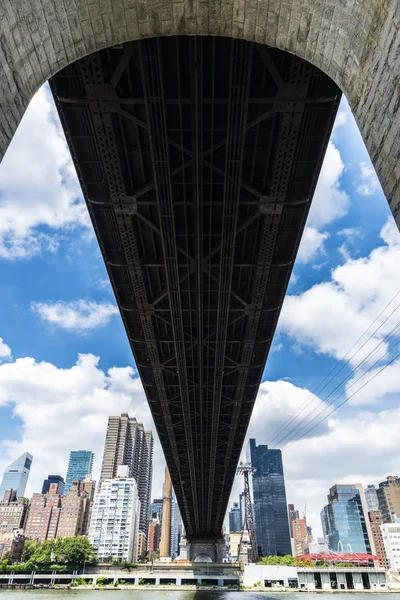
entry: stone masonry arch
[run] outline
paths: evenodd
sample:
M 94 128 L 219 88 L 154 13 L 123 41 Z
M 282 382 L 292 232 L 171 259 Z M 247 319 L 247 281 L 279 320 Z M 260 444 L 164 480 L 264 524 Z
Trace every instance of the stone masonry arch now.
M 216 35 L 240 38 L 270 45 L 297 55 L 307 60 L 328 74 L 340 87 L 347 97 L 396 221 L 400 225 L 400 7 L 398 0 L 27 0 L 20 2 L 0 0 L 0 156 L 4 155 L 10 141 L 32 96 L 54 73 L 83 56 L 109 46 L 147 37 L 170 35 Z

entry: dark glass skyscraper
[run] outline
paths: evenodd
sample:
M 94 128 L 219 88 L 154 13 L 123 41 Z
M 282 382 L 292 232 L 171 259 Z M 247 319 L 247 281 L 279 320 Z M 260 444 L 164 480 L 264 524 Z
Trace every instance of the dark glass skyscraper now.
M 256 445 L 256 439 L 250 439 L 248 450 L 248 459 L 256 470 L 252 477 L 255 527 L 258 547 L 262 556 L 280 556 L 291 554 L 291 546 L 282 458 L 281 450 L 275 449 L 269 449 L 267 445 Z
M 234 503 L 229 513 L 229 528 L 230 532 L 238 532 L 242 530 L 242 513 L 241 508 L 238 503 Z
M 369 525 L 366 521 L 364 510 L 365 501 L 363 495 L 363 490 L 361 484 L 345 484 L 341 485 L 336 485 L 331 488 L 328 497 L 328 503 L 321 512 L 321 520 L 324 535 L 328 542 L 329 549 L 335 552 L 364 553 L 371 553 L 371 546 L 369 534 Z
M 59 475 L 48 475 L 48 478 L 44 480 L 42 488 L 42 494 L 45 494 L 49 492 L 50 486 L 50 485 L 55 483 L 58 486 L 57 493 L 62 494 L 64 493 L 64 489 L 65 485 L 64 478 Z

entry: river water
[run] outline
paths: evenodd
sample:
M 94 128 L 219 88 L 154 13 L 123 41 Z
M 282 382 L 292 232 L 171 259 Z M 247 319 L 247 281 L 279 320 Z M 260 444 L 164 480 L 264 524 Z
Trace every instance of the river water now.
M 61 590 L 53 589 L 51 590 L 0 590 L 0 600 L 83 600 L 88 596 L 94 596 L 93 600 L 318 600 L 331 600 L 336 594 L 319 592 L 318 594 L 283 592 L 274 593 L 268 592 L 263 593 L 249 592 L 220 591 L 214 590 L 185 591 L 139 590 L 114 590 L 110 589 L 104 590 Z M 367 600 L 382 600 L 382 593 L 358 593 L 339 593 L 340 600 Z M 400 593 L 390 593 L 390 599 L 400 600 Z

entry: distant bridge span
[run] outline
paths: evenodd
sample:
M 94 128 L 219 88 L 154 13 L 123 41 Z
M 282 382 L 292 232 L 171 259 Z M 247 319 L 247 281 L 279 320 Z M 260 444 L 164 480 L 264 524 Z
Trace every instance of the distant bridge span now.
M 90 212 L 170 470 L 188 535 L 193 540 L 212 540 L 219 536 L 236 466 L 340 96 L 340 88 L 346 93 L 394 214 L 398 216 L 400 167 L 398 67 L 400 62 L 399 9 L 395 0 L 332 3 L 327 0 L 305 6 L 305 2 L 202 0 L 124 1 L 124 8 L 106 0 L 80 0 L 70 3 L 36 0 L 20 5 L 4 0 L 0 5 L 0 36 L 1 92 L 0 149 L 4 152 L 34 91 L 53 74 L 52 86 Z

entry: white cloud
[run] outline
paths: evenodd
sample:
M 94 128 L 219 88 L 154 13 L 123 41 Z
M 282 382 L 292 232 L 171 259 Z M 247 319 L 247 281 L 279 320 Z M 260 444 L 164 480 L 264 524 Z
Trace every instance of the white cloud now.
M 80 299 L 69 303 L 61 301 L 54 303 L 31 303 L 32 310 L 38 314 L 41 319 L 51 325 L 64 329 L 72 331 L 85 331 L 106 325 L 114 315 L 118 314 L 118 309 L 115 305 L 108 302 L 99 303 Z
M 363 237 L 362 231 L 358 228 L 354 227 L 356 228 L 345 228 L 341 230 L 336 232 L 336 235 L 340 236 L 344 238 L 348 241 L 353 241 L 358 238 Z
M 163 478 L 164 460 L 141 383 L 132 367 L 114 367 L 104 372 L 99 365 L 99 358 L 90 354 L 84 354 L 71 367 L 62 369 L 49 362 L 38 362 L 28 357 L 0 365 L 0 406 L 8 405 L 21 422 L 20 440 L 5 439 L 0 446 L 0 470 L 23 451 L 33 453 L 34 460 L 27 490 L 27 496 L 41 489 L 43 479 L 50 473 L 65 475 L 70 450 L 82 448 L 95 451 L 94 478 L 99 477 L 108 417 L 126 412 L 134 416 L 155 434 L 153 492 L 159 495 Z M 390 473 L 397 473 L 400 450 L 400 439 L 398 432 L 400 409 L 372 413 L 364 412 L 352 417 L 331 419 L 320 424 L 307 439 L 300 441 L 284 452 L 284 461 L 288 501 L 294 501 L 300 510 L 307 501 L 309 523 L 319 531 L 319 514 L 330 486 L 347 481 L 361 481 L 365 483 L 377 483 Z M 255 437 L 258 444 L 269 443 L 282 425 L 305 404 L 315 409 L 324 406 L 309 390 L 297 387 L 288 381 L 263 382 L 260 389 L 249 428 L 249 437 Z M 237 496 L 242 487 L 242 480 L 236 480 L 232 498 Z M 313 417 L 305 412 L 307 423 Z
M 279 324 L 280 328 L 290 336 L 296 344 L 308 346 L 317 352 L 328 354 L 336 358 L 342 358 L 353 344 L 368 328 L 388 302 L 399 291 L 400 236 L 392 220 L 382 229 L 381 236 L 386 244 L 373 250 L 368 257 L 350 260 L 333 270 L 330 281 L 323 282 L 315 285 L 301 294 L 286 296 Z M 387 334 L 399 318 L 400 308 L 364 347 L 362 351 L 354 358 L 354 363 L 366 356 L 383 336 Z M 400 302 L 399 296 L 380 319 L 380 323 Z M 358 346 L 367 340 L 367 334 Z
M 312 260 L 319 254 L 324 252 L 324 242 L 329 238 L 329 234 L 326 232 L 321 232 L 313 227 L 306 227 L 303 234 L 297 256 L 297 261 L 301 263 L 306 263 Z
M 333 128 L 333 132 L 340 127 L 347 124 L 348 122 L 348 116 L 347 112 L 343 109 L 341 109 L 337 113 Z
M 50 473 L 58 473 L 65 477 L 70 450 L 82 448 L 94 451 L 96 455 L 95 459 L 94 476 L 98 478 L 102 459 L 108 416 L 127 412 L 134 416 L 155 434 L 153 422 L 140 380 L 132 367 L 114 367 L 105 372 L 99 366 L 99 358 L 90 354 L 80 355 L 75 365 L 62 369 L 48 362 L 38 362 L 29 357 L 18 359 L 14 362 L 0 365 L 0 405 L 10 405 L 15 416 L 21 420 L 20 441 L 4 440 L 0 447 L 0 473 L 5 465 L 21 453 L 27 451 L 33 453 L 34 461 L 27 491 L 28 495 L 40 490 L 43 479 Z M 164 461 L 156 434 L 154 482 L 158 493 L 158 482 L 162 482 Z
M 364 196 L 370 196 L 381 189 L 380 184 L 374 169 L 372 165 L 365 162 L 360 162 L 359 164 L 360 170 L 359 183 L 357 187 L 357 192 Z
M 340 179 L 344 170 L 344 165 L 339 151 L 331 140 L 328 145 L 321 171 L 312 203 L 307 224 L 311 227 L 320 228 L 345 215 L 349 207 L 350 201 L 349 197 L 344 191 L 340 189 Z
M 365 411 L 343 416 L 340 411 L 317 427 L 305 437 L 283 451 L 287 496 L 288 502 L 293 502 L 301 512 L 306 502 L 308 523 L 314 528 L 314 532 L 319 536 L 321 529 L 319 513 L 326 502 L 326 497 L 330 487 L 337 483 L 360 482 L 365 485 L 382 482 L 388 474 L 399 474 L 400 438 L 398 434 L 400 418 L 400 407 L 378 413 Z M 294 412 L 298 412 L 305 402 L 311 401 L 311 408 L 318 410 L 320 400 L 314 399 L 310 391 L 281 380 L 274 382 L 265 382 L 261 385 L 249 427 L 247 439 L 254 436 L 258 444 L 269 444 L 273 438 L 273 432 L 278 430 Z M 236 478 L 231 501 L 237 501 L 237 497 L 243 486 L 242 479 Z M 396 390 L 398 390 L 400 378 L 397 374 Z M 306 423 L 311 421 L 312 414 L 307 417 Z M 277 447 L 274 442 L 270 447 Z
M 5 358 L 6 359 L 11 358 L 11 350 L 9 346 L 4 342 L 3 338 L 0 337 L 0 360 Z
M 385 364 L 379 365 L 368 371 L 359 371 L 350 379 L 346 385 L 346 394 L 351 404 L 355 406 L 381 405 L 389 400 L 393 395 L 397 399 L 400 393 L 400 361 L 396 360 L 387 366 Z M 357 391 L 354 397 L 349 397 Z M 396 352 L 400 349 L 397 347 Z
M 33 98 L 20 124 L 0 167 L 0 258 L 12 260 L 26 259 L 45 251 L 55 252 L 58 244 L 57 233 L 78 226 L 90 227 L 89 218 L 72 162 L 50 93 L 46 88 L 42 87 Z

